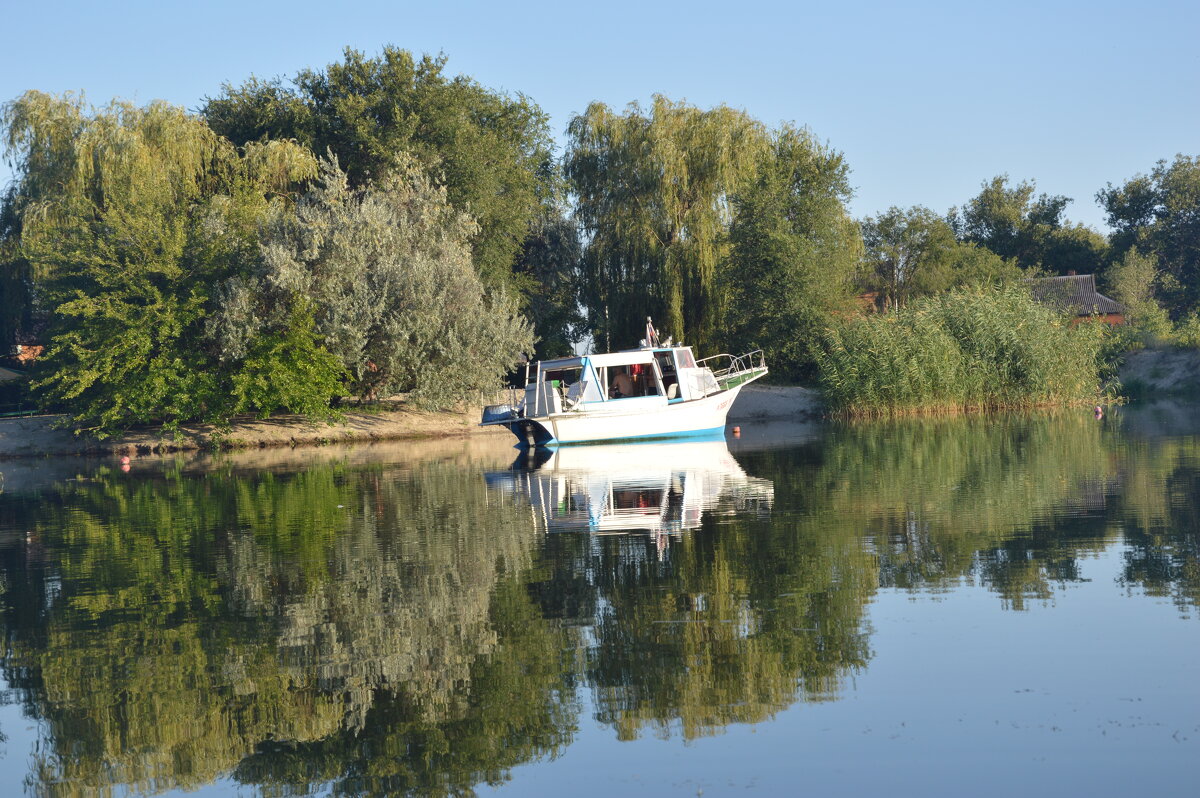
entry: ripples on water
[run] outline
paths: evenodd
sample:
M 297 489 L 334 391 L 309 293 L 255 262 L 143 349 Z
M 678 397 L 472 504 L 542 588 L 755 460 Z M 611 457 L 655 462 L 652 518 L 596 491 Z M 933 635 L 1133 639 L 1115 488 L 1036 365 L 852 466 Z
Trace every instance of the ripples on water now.
M 1067 413 L 810 428 L 750 424 L 741 440 L 563 449 L 555 454 L 520 455 L 502 438 L 300 452 L 264 452 L 202 460 L 137 460 L 128 474 L 108 463 L 69 461 L 0 464 L 0 579 L 5 697 L 0 785 L 37 794 L 151 793 L 176 789 L 299 794 L 608 794 L 859 794 L 868 790 L 943 795 L 1118 793 L 1189 785 L 1200 746 L 1198 599 L 1200 595 L 1200 443 L 1193 408 L 1165 407 L 1096 420 Z

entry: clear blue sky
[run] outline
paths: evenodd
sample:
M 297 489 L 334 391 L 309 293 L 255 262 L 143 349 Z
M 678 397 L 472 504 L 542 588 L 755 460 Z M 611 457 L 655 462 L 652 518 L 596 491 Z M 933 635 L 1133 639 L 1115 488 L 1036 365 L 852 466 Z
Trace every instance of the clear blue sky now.
M 617 107 L 660 93 L 704 107 L 726 102 L 772 125 L 788 120 L 805 125 L 848 157 L 856 193 L 851 210 L 860 217 L 894 206 L 925 205 L 940 213 L 976 194 L 982 181 L 1000 173 L 1037 182 L 1040 191 L 1073 197 L 1067 216 L 1101 229 L 1104 220 L 1093 195 L 1108 182 L 1121 182 L 1178 153 L 1200 155 L 1200 4 L 1194 0 L 972 3 L 924 2 L 791 3 L 742 0 L 717 4 L 634 2 L 306 2 L 15 2 L 0 10 L 0 101 L 34 88 L 50 92 L 81 90 L 97 105 L 117 96 L 144 103 L 158 98 L 195 109 L 224 82 L 283 75 L 337 61 L 345 45 L 376 54 L 384 44 L 449 56 L 449 71 L 470 75 L 488 87 L 527 94 L 548 112 L 560 143 L 569 118 L 595 99 Z M 0 182 L 12 178 L 8 167 L 0 167 Z

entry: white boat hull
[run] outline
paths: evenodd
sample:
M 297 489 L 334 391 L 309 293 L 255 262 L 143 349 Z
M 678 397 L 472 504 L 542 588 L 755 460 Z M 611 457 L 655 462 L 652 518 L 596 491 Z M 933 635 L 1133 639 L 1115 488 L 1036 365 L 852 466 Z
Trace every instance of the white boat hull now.
M 591 408 L 511 421 L 507 425 L 522 442 L 529 445 L 558 445 L 622 440 L 714 435 L 723 432 L 728 412 L 743 386 L 738 386 L 692 401 L 669 403 L 663 397 L 656 403 L 639 400 L 610 401 L 595 409 Z

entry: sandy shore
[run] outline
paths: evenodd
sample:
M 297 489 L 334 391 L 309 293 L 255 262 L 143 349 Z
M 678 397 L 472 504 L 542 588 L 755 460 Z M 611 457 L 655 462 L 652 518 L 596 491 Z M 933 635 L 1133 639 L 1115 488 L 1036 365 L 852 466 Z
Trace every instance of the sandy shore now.
M 176 435 L 166 436 L 160 428 L 137 430 L 103 440 L 78 436 L 54 426 L 62 421 L 62 416 L 40 416 L 28 418 L 0 420 L 0 458 L 19 458 L 65 455 L 117 455 L 262 448 L 287 448 L 419 438 L 458 437 L 470 435 L 510 437 L 507 429 L 478 427 L 479 409 L 462 412 L 428 412 L 405 408 L 381 412 L 347 412 L 339 422 L 317 422 L 294 416 L 279 416 L 264 420 L 238 419 L 227 427 L 199 424 L 182 426 Z M 745 388 L 730 413 L 729 423 L 788 418 L 809 419 L 818 416 L 820 411 L 816 392 L 804 388 L 752 385 Z

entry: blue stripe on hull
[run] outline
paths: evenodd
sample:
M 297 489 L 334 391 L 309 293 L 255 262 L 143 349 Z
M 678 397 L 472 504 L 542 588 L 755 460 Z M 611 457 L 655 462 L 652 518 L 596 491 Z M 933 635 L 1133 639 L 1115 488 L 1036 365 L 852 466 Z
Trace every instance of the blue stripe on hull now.
M 630 442 L 653 441 L 688 438 L 723 437 L 725 424 L 716 427 L 699 430 L 660 433 L 622 438 L 609 438 L 569 442 L 555 441 L 548 445 L 561 446 L 619 443 Z

